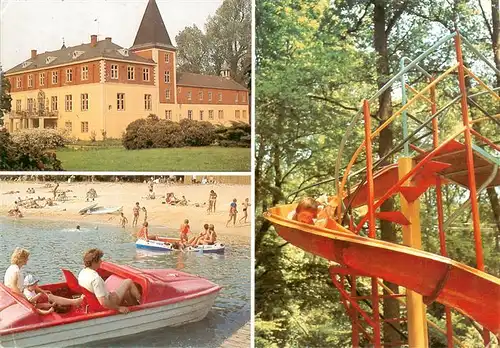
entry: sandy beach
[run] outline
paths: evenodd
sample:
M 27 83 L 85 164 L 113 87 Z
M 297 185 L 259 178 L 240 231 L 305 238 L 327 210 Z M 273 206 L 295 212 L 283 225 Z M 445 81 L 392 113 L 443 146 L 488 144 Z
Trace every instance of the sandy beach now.
M 227 243 L 234 241 L 250 244 L 251 232 L 251 208 L 246 223 L 238 223 L 243 214 L 241 203 L 247 198 L 251 198 L 251 185 L 214 185 L 154 184 L 155 200 L 147 199 L 148 187 L 146 183 L 75 182 L 71 183 L 59 182 L 58 193 L 66 191 L 67 201 L 56 200 L 54 206 L 46 206 L 42 208 L 27 208 L 20 206 L 21 211 L 25 219 L 58 220 L 73 222 L 75 227 L 79 224 L 110 224 L 120 226 L 120 213 L 97 215 L 80 215 L 79 211 L 94 203 L 107 208 L 120 207 L 128 221 L 124 233 L 133 233 L 137 232 L 144 219 L 144 211 L 140 212 L 138 227 L 132 227 L 133 213 L 133 207 L 137 201 L 147 210 L 150 234 L 165 235 L 165 228 L 178 230 L 184 219 L 189 219 L 192 233 L 199 233 L 205 223 L 214 224 L 220 242 Z M 46 187 L 46 182 L 22 181 L 18 182 L 10 181 L 0 181 L 0 216 L 7 216 L 7 212 L 15 207 L 15 203 L 18 198 L 24 200 L 28 198 L 53 198 L 53 190 L 55 185 L 51 188 Z M 177 198 L 186 197 L 189 204 L 185 206 L 175 206 L 164 204 L 166 192 L 173 192 Z M 229 206 L 233 199 L 237 198 L 238 208 L 237 223 L 226 228 L 226 223 L 229 218 Z M 208 197 L 210 190 L 214 190 L 218 195 L 215 213 L 207 214 Z M 97 197 L 94 202 L 86 202 L 86 194 L 92 187 L 97 193 Z M 27 193 L 28 188 L 34 188 L 36 193 Z M 168 235 L 177 237 L 178 233 L 170 232 Z M 44 205 L 44 201 L 38 201 L 39 205 Z M 12 191 L 20 193 L 6 193 Z

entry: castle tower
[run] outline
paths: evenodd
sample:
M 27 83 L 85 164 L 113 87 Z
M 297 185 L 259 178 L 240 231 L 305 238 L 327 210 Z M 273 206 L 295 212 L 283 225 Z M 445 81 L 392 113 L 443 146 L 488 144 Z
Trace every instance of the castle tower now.
M 176 104 L 176 55 L 176 48 L 173 46 L 170 38 L 155 0 L 149 0 L 140 25 L 135 38 L 134 43 L 130 50 L 143 57 L 153 59 L 157 64 L 154 76 L 155 85 L 158 87 L 159 97 L 159 102 L 166 104 Z

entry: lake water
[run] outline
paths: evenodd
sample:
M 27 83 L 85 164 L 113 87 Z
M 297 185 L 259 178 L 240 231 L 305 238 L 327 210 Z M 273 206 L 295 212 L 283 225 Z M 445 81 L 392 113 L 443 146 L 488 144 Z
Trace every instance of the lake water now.
M 81 225 L 81 231 L 77 231 L 74 223 L 54 221 L 55 222 L 23 219 L 12 219 L 0 218 L 0 273 L 2 282 L 5 269 L 10 265 L 10 255 L 16 246 L 28 249 L 31 254 L 28 265 L 23 268 L 23 274 L 32 273 L 40 279 L 42 284 L 65 281 L 60 268 L 68 268 L 76 274 L 81 270 L 83 251 L 96 246 L 104 251 L 104 259 L 120 264 L 124 264 L 140 268 L 172 268 L 204 277 L 223 287 L 212 309 L 202 321 L 174 328 L 165 328 L 110 341 L 94 343 L 93 347 L 217 347 L 250 319 L 250 303 L 251 289 L 250 280 L 251 258 L 249 245 L 228 244 L 224 255 L 189 253 L 158 253 L 136 250 L 135 241 L 126 230 L 112 226 Z

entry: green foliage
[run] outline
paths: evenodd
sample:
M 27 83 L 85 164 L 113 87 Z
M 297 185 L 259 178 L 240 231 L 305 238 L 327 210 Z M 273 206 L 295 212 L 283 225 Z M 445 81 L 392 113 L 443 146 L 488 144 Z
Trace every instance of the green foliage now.
M 187 27 L 176 36 L 176 41 L 178 49 L 178 66 L 180 71 L 219 75 L 224 64 L 229 64 L 231 75 L 237 82 L 247 85 L 249 78 L 248 71 L 251 66 L 251 0 L 225 0 L 214 16 L 208 18 L 205 24 L 205 33 L 195 25 Z
M 49 149 L 55 149 L 67 145 L 70 141 L 66 130 L 46 129 L 34 128 L 36 129 L 24 129 L 14 132 L 11 136 L 12 141 L 17 145 L 23 148 L 36 147 L 43 151 Z
M 161 120 L 155 115 L 149 115 L 147 119 L 139 119 L 134 121 L 127 126 L 123 139 L 123 144 L 126 149 L 164 148 L 169 147 L 198 146 L 207 146 L 212 144 L 215 139 L 215 127 L 208 122 L 196 121 L 185 119 L 178 123 L 167 120 Z
M 270 207 L 295 201 L 302 195 L 332 194 L 336 191 L 332 183 L 310 188 L 298 194 L 293 192 L 325 179 L 332 178 L 340 142 L 348 127 L 354 128 L 341 157 L 341 171 L 364 138 L 362 121 L 351 125 L 351 120 L 365 98 L 369 98 L 388 77 L 399 70 L 399 61 L 402 56 L 415 58 L 452 29 L 456 21 L 463 34 L 476 44 L 476 48 L 491 57 L 490 42 L 484 42 L 486 32 L 477 1 L 460 1 L 451 6 L 445 1 L 368 2 L 362 1 L 260 0 L 256 4 L 256 114 L 257 122 L 255 170 L 256 185 L 255 276 L 256 345 L 260 347 L 337 346 L 350 346 L 350 323 L 328 276 L 325 263 L 285 243 L 261 215 Z M 468 208 L 446 232 L 447 247 L 450 258 L 471 266 L 476 266 L 476 254 L 472 235 L 471 214 Z M 484 194 L 479 198 L 486 269 L 492 275 L 500 274 L 498 234 L 489 202 Z M 439 241 L 435 193 L 431 189 L 422 197 L 421 218 L 424 250 L 439 254 Z M 467 318 L 455 312 L 453 316 L 454 331 L 459 340 L 470 346 L 480 346 L 481 339 L 476 329 Z M 454 51 L 451 43 L 421 63 L 427 70 L 437 75 L 454 62 Z M 443 189 L 445 221 L 469 195 L 457 185 L 445 185 Z M 460 121 L 459 108 L 454 108 L 440 120 L 440 138 L 445 139 Z M 440 107 L 456 93 L 456 75 L 439 83 Z M 377 20 L 385 26 L 387 46 L 375 48 L 374 25 Z M 491 84 L 496 77 L 473 60 L 469 50 L 464 56 L 483 78 Z M 429 318 L 445 328 L 444 309 L 438 304 L 429 307 Z M 429 329 L 431 347 L 446 347 L 446 338 L 435 329 Z M 489 95 L 477 99 L 490 115 L 498 113 L 498 105 L 491 102 Z M 376 50 L 387 49 L 388 75 L 380 72 L 381 59 Z M 383 121 L 379 117 L 379 106 L 376 99 L 371 110 L 373 129 Z M 426 82 L 415 73 L 408 73 L 408 80 L 421 91 Z M 402 141 L 402 127 L 399 121 L 392 126 L 393 143 Z M 480 131 L 498 141 L 498 128 L 490 124 Z M 409 111 L 415 116 L 428 111 L 428 104 L 421 103 Z M 432 147 L 432 137 L 427 136 L 415 145 L 426 148 Z M 363 153 L 351 171 L 362 169 L 365 165 Z M 374 3 L 383 8 L 385 17 L 374 16 Z M 374 154 L 381 146 L 380 137 L 374 138 Z M 472 83 L 470 93 L 480 90 L 480 86 Z M 401 101 L 395 99 L 391 105 L 396 111 Z M 396 228 L 397 239 L 401 240 L 401 228 Z M 418 123 L 410 120 L 410 128 L 414 130 Z M 473 110 L 471 117 L 478 117 Z
M 232 125 L 228 127 L 223 126 L 219 126 L 216 130 L 217 136 L 217 140 L 220 145 L 226 147 L 245 147 L 249 148 L 251 145 L 251 127 L 249 124 L 242 122 L 232 122 Z
M 0 126 L 3 125 L 3 117 L 6 112 L 10 112 L 11 110 L 11 103 L 12 99 L 10 95 L 10 91 L 11 87 L 9 81 L 1 72 L 0 77 Z
M 36 142 L 28 141 L 27 131 L 23 136 L 16 137 L 16 142 L 11 135 L 4 129 L 0 131 L 0 170 L 62 170 L 61 162 L 57 158 L 55 152 L 48 150 L 54 148 L 54 144 L 59 142 L 52 140 L 48 141 L 42 137 L 37 138 Z

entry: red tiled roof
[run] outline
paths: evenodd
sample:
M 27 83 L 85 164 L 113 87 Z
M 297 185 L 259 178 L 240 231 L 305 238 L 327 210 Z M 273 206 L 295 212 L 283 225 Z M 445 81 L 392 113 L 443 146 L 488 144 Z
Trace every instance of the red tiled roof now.
M 177 85 L 182 86 L 201 87 L 233 90 L 248 91 L 245 87 L 235 81 L 231 79 L 219 76 L 211 75 L 204 75 L 192 73 L 184 72 L 177 72 Z

